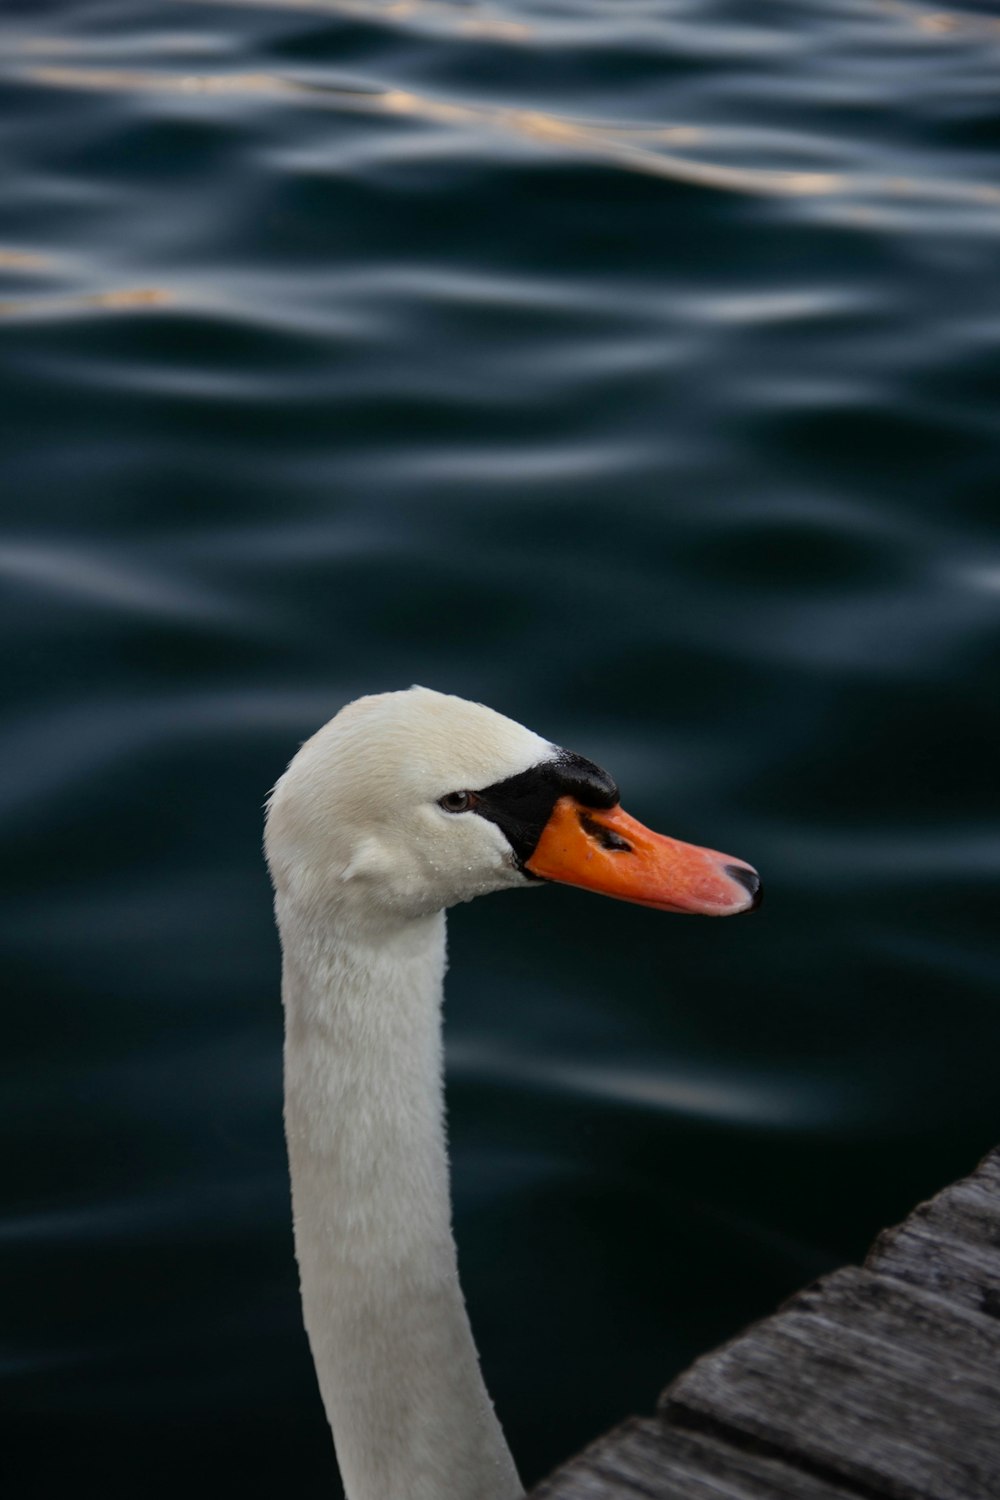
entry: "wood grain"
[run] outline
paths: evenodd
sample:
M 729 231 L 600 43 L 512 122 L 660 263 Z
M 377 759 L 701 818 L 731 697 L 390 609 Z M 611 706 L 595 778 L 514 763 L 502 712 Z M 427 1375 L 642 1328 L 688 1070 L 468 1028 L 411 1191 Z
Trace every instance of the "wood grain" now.
M 869 1500 L 1000 1500 L 1000 1147 L 970 1176 L 920 1206 L 900 1225 L 881 1233 L 863 1268 L 846 1267 L 799 1293 L 775 1314 L 694 1364 L 664 1392 L 656 1417 L 632 1419 L 591 1445 L 532 1493 L 536 1500 Z
M 920 1287 L 974 1310 L 1000 1319 L 1000 1148 L 988 1154 L 975 1173 L 922 1204 L 900 1225 L 881 1233 L 865 1263 L 870 1269 Z
M 532 1493 L 535 1500 L 631 1500 L 652 1496 L 659 1500 L 761 1500 L 762 1495 L 774 1500 L 857 1500 L 856 1491 L 823 1482 L 778 1458 L 743 1450 L 711 1434 L 673 1430 L 657 1418 L 634 1418 L 596 1442 Z
M 797 1296 L 778 1314 L 694 1366 L 664 1393 L 664 1414 L 675 1423 L 709 1419 L 734 1437 L 771 1444 L 805 1466 L 855 1484 L 867 1493 L 909 1500 L 998 1500 L 1000 1474 L 1000 1323 L 903 1283 L 857 1268 L 846 1268 Z

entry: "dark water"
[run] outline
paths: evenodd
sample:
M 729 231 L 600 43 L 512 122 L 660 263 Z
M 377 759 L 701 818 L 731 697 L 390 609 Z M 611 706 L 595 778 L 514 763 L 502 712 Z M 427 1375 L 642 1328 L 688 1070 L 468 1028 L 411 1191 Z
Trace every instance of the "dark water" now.
M 862 1252 L 871 1235 L 1000 1139 L 996 975 L 1000 397 L 1000 26 L 994 10 L 882 0 L 567 0 L 8 4 L 0 21 L 0 341 L 3 357 L 3 832 L 7 1206 L 3 1229 L 5 1458 L 21 1497 L 99 1482 L 105 1494 L 335 1494 L 335 1467 L 299 1321 L 280 1121 L 278 958 L 259 848 L 261 799 L 301 738 L 357 692 L 421 682 L 481 699 L 610 766 L 645 822 L 754 861 L 769 887 L 760 917 L 733 923 L 683 921 L 561 890 L 481 902 L 454 914 L 447 1026 L 457 1225 L 466 1287 L 490 1385 L 527 1479 L 630 1410 L 648 1410 L 669 1375 L 816 1274 Z

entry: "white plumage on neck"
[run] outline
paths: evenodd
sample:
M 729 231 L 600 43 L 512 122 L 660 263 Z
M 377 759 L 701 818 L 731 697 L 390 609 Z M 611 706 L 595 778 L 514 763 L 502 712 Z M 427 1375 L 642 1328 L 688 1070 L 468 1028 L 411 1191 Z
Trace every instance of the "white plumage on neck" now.
M 286 963 L 286 1124 L 305 1323 L 347 1493 L 352 1500 L 508 1500 L 523 1492 L 483 1382 L 459 1284 L 452 1232 L 442 1099 L 441 992 L 445 961 L 445 915 L 438 913 L 410 921 L 375 951 L 366 946 L 309 942 L 310 964 Z

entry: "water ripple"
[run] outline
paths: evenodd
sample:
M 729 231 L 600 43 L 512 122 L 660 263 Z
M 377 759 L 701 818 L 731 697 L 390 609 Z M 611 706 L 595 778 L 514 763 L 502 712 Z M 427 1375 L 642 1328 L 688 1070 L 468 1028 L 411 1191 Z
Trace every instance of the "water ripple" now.
M 501 134 L 588 156 L 614 166 L 704 188 L 742 193 L 800 197 L 830 197 L 851 201 L 873 213 L 878 202 L 879 222 L 888 222 L 907 204 L 926 207 L 944 203 L 1000 211 L 1000 187 L 993 183 L 909 176 L 741 167 L 707 159 L 694 159 L 635 143 L 634 130 L 573 120 L 536 110 L 498 109 L 423 96 L 404 89 L 346 89 L 264 74 L 175 74 L 49 66 L 22 69 L 25 80 L 47 87 L 147 93 L 167 93 L 290 99 L 334 109 L 398 115 L 454 127 L 487 127 Z M 682 141 L 704 140 L 705 132 L 686 126 Z M 995 230 L 1000 224 L 1000 212 L 983 222 Z M 670 139 L 668 131 L 661 131 L 660 140 Z
M 198 589 L 191 578 L 172 582 L 105 554 L 96 555 L 79 546 L 45 546 L 39 543 L 0 541 L 0 577 L 38 592 L 83 600 L 93 609 L 121 610 L 132 616 L 150 615 L 162 621 L 185 620 L 239 619 L 238 613 L 209 591 Z
M 699 1077 L 693 1065 L 672 1076 L 662 1065 L 648 1069 L 620 1062 L 558 1061 L 467 1041 L 449 1047 L 449 1067 L 456 1077 L 486 1078 L 497 1081 L 516 1080 L 515 1087 L 530 1085 L 596 1101 L 601 1101 L 693 1119 L 704 1119 L 761 1128 L 829 1129 L 832 1124 L 857 1127 L 862 1121 L 856 1101 L 850 1105 L 836 1081 L 801 1075 L 767 1078 L 757 1071 L 753 1078 L 717 1072 Z

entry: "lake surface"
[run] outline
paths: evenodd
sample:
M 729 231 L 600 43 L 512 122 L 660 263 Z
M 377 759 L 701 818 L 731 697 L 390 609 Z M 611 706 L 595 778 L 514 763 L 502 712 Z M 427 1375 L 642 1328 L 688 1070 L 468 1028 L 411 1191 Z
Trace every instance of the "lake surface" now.
M 3 696 L 4 1137 L 12 1160 L 0 1244 L 11 1335 L 1 1369 L 17 1495 L 48 1496 L 79 1480 L 108 1494 L 337 1494 L 334 1461 L 300 1323 L 281 1128 L 278 954 L 260 848 L 262 799 L 301 739 L 356 694 L 420 682 L 482 700 L 609 767 L 643 822 L 752 861 L 765 875 L 765 908 L 743 923 L 688 921 L 556 889 L 476 903 L 452 914 L 447 1028 L 457 1231 L 465 1286 L 490 1388 L 528 1481 L 629 1411 L 648 1411 L 669 1376 L 812 1277 L 863 1252 L 872 1235 L 1000 1140 L 997 961 L 1000 608 L 1000 23 L 994 10 L 882 0 L 498 0 L 8 3 L 0 24 Z

